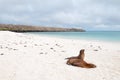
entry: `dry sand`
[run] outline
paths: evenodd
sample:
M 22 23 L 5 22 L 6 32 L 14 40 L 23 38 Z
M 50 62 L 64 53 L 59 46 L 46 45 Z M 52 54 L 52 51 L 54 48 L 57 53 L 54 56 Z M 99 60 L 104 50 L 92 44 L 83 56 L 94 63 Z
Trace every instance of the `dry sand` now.
M 120 43 L 113 43 L 107 42 L 93 41 L 77 40 L 67 39 L 53 38 L 41 36 L 30 35 L 26 35 L 21 33 L 17 33 L 6 31 L 0 31 L 0 80 L 120 80 Z M 85 60 L 88 62 L 93 63 L 97 65 L 97 68 L 88 69 L 84 68 L 76 67 L 68 65 L 66 65 L 66 61 L 65 58 L 78 55 L 80 49 L 85 49 Z

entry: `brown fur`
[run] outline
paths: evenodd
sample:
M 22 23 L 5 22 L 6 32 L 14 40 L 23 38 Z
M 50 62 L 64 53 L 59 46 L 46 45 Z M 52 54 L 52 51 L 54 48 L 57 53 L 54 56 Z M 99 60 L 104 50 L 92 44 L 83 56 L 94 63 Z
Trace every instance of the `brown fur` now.
M 84 68 L 95 68 L 96 66 L 96 65 L 89 63 L 88 63 L 83 60 L 78 60 L 80 61 L 74 61 L 71 65 Z
M 84 49 L 80 50 L 80 52 L 79 56 L 75 57 L 66 58 L 68 59 L 68 60 L 66 64 L 75 66 L 85 68 L 95 68 L 96 66 L 96 65 L 89 63 L 85 62 L 84 59 L 85 53 L 84 55 L 84 50 L 82 50 Z

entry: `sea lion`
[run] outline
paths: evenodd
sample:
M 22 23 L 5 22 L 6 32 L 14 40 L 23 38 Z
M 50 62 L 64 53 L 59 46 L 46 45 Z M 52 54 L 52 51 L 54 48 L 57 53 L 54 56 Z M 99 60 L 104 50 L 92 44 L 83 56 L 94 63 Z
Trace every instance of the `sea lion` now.
M 96 65 L 89 63 L 88 64 L 85 60 L 84 62 L 85 53 L 84 55 L 84 50 L 82 50 L 84 49 L 80 50 L 80 52 L 79 56 L 75 57 L 66 58 L 68 59 L 68 60 L 66 64 L 75 66 L 85 68 L 95 68 L 96 66 Z
M 74 63 L 80 62 L 84 60 L 84 55 L 85 57 L 84 50 L 83 48 L 81 51 L 80 49 L 80 54 L 79 55 L 75 57 L 70 57 L 65 59 L 69 59 L 68 60 L 66 64 L 71 65 Z

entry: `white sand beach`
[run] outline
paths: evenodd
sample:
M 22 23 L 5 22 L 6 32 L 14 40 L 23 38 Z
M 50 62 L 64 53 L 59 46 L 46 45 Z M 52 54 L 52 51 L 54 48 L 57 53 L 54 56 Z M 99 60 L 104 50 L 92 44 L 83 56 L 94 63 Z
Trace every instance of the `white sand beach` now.
M 0 80 L 120 80 L 120 43 L 113 43 L 107 42 L 93 41 L 81 40 L 65 39 L 48 37 L 35 35 L 29 34 L 18 33 L 6 31 L 0 31 Z M 80 49 L 85 49 L 85 60 L 88 62 L 95 64 L 98 67 L 89 69 L 72 66 L 66 64 L 66 60 L 65 58 L 73 56 L 77 56 L 79 53 Z

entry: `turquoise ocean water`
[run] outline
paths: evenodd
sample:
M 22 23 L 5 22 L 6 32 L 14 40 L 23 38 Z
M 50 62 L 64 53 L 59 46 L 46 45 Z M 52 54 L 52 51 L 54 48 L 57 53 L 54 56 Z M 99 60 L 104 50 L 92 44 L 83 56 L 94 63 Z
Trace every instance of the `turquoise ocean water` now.
M 29 32 L 26 34 L 31 33 L 29 34 L 39 35 L 51 37 L 57 37 L 61 38 L 74 39 L 89 40 L 94 40 L 105 41 L 116 42 L 120 42 L 120 31 L 89 31 L 85 32 Z

